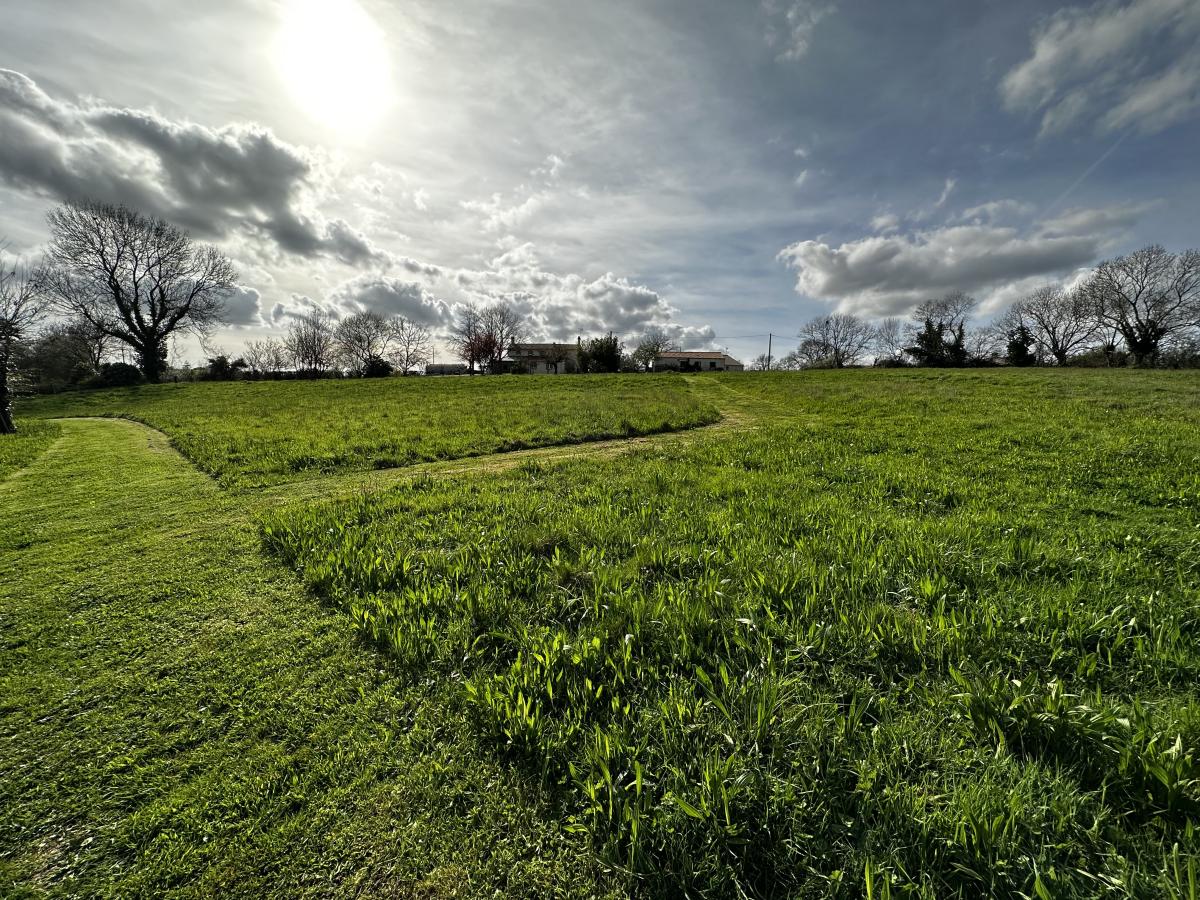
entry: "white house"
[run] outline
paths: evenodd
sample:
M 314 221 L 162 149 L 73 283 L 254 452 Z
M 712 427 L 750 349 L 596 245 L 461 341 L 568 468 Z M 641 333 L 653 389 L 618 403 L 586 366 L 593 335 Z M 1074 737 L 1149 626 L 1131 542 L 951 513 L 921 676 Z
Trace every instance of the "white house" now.
M 531 374 L 560 374 L 573 373 L 578 370 L 578 346 L 573 343 L 514 343 L 507 354 L 514 368 L 519 368 Z
M 659 354 L 654 361 L 652 367 L 654 371 L 743 371 L 744 367 L 742 363 L 725 353 L 717 351 L 666 351 Z

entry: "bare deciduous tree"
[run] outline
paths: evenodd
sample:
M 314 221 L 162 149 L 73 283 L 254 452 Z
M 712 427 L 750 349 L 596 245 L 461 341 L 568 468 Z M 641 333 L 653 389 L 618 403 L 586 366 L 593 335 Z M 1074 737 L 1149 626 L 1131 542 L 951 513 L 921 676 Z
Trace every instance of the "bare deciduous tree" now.
M 659 326 L 650 326 L 645 331 L 637 343 L 631 357 L 635 364 L 643 371 L 649 371 L 660 354 L 671 349 L 673 343 L 667 331 Z
M 772 368 L 781 371 L 795 371 L 804 367 L 804 361 L 797 351 L 791 351 L 772 363 Z
M 1024 326 L 1032 335 L 1042 356 L 1053 360 L 1064 366 L 1072 355 L 1085 349 L 1093 343 L 1097 334 L 1097 321 L 1085 296 L 1079 291 L 1067 291 L 1056 285 L 1047 285 L 1036 290 L 1015 304 L 1001 322 L 1009 330 Z
M 483 333 L 486 337 L 485 345 L 491 350 L 491 357 L 487 360 L 490 372 L 500 372 L 502 361 L 508 354 L 513 344 L 521 340 L 525 330 L 524 321 L 518 312 L 507 303 L 497 302 L 483 309 L 480 318 Z
M 402 374 L 407 374 L 428 363 L 432 354 L 432 338 L 428 327 L 399 317 L 392 325 L 395 347 L 393 358 Z
M 13 384 L 15 357 L 19 345 L 30 337 L 34 329 L 47 313 L 47 301 L 43 286 L 36 273 L 18 261 L 11 261 L 0 254 L 0 434 L 12 434 L 17 430 L 12 416 Z M 0 252 L 5 246 L 0 244 Z
M 878 356 L 893 359 L 900 359 L 904 352 L 905 342 L 903 336 L 902 321 L 896 317 L 889 317 L 882 320 L 876 325 L 873 337 L 873 346 Z
M 274 338 L 267 338 L 260 341 L 250 341 L 245 345 L 244 358 L 251 372 L 257 376 L 272 375 L 277 373 L 286 367 L 288 360 L 288 354 L 282 341 Z
M 364 374 L 371 365 L 390 358 L 394 347 L 395 334 L 393 324 L 373 311 L 361 311 L 347 316 L 339 322 L 334 330 L 335 350 L 342 363 L 358 375 Z
M 451 342 L 455 352 L 468 366 L 471 373 L 475 372 L 475 366 L 490 357 L 490 349 L 486 347 L 482 329 L 480 310 L 475 305 L 467 304 L 459 308 L 455 321 L 451 328 Z
M 798 334 L 801 339 L 797 352 L 808 366 L 824 365 L 840 368 L 857 363 L 874 338 L 875 334 L 874 328 L 867 322 L 852 314 L 839 313 L 816 317 L 805 325 Z
M 947 333 L 964 329 L 978 302 L 975 298 L 961 291 L 954 291 L 939 298 L 923 301 L 912 313 L 911 320 L 919 329 L 927 320 L 944 327 Z
M 472 374 L 477 364 L 491 372 L 500 371 L 502 361 L 513 345 L 521 340 L 524 332 L 524 322 L 517 311 L 504 302 L 498 302 L 481 309 L 469 304 L 460 308 L 455 322 L 451 329 L 452 341 L 456 354 L 467 363 Z
M 1097 319 L 1120 334 L 1136 365 L 1151 365 L 1156 361 L 1163 341 L 1200 323 L 1200 250 L 1189 250 L 1177 255 L 1157 245 L 1152 245 L 1127 255 L 1102 262 L 1081 289 Z
M 994 361 L 998 360 L 1005 355 L 1009 335 L 1005 328 L 999 323 L 993 323 L 985 326 L 973 328 L 965 333 L 964 342 L 968 362 L 973 360 L 981 362 Z
M 297 370 L 310 376 L 315 376 L 328 370 L 332 364 L 335 350 L 334 329 L 328 314 L 319 311 L 295 317 L 291 322 L 283 342 L 284 348 Z
M 132 348 L 145 377 L 153 382 L 159 381 L 166 367 L 168 337 L 184 330 L 204 336 L 223 321 L 225 298 L 234 290 L 236 274 L 231 262 L 214 247 L 194 244 L 187 233 L 159 219 L 147 217 L 124 206 L 72 201 L 55 209 L 48 216 L 51 238 L 41 279 L 59 312 L 76 318 Z

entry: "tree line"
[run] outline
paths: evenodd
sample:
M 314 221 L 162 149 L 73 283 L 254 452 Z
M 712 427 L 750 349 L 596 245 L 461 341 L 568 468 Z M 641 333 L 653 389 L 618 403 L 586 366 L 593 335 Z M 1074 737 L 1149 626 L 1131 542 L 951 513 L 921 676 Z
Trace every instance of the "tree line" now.
M 252 377 L 267 378 L 293 374 L 303 377 L 320 377 L 332 374 L 346 374 L 359 377 L 384 377 L 397 372 L 404 375 L 412 374 L 432 358 L 433 338 L 428 327 L 400 316 L 386 317 L 370 310 L 355 312 L 336 321 L 326 312 L 318 310 L 294 317 L 289 323 L 285 337 L 248 341 L 242 357 L 231 364 L 232 368 L 240 368 Z
M 958 291 L 921 303 L 907 322 L 895 317 L 872 323 L 849 312 L 818 316 L 799 330 L 800 345 L 776 361 L 760 355 L 751 366 L 758 369 L 839 368 L 860 365 L 872 357 L 875 365 L 937 367 L 1067 365 L 1200 367 L 1200 251 L 1190 250 L 1176 254 L 1156 244 L 1102 263 L 1074 287 L 1044 285 L 1019 300 L 991 324 L 972 328 L 971 319 L 979 304 L 975 298 Z

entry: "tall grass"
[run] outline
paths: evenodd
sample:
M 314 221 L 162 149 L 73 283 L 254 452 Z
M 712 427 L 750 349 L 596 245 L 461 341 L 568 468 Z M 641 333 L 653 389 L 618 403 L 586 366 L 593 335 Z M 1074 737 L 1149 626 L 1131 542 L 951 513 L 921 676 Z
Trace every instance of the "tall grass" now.
M 543 446 L 679 430 L 717 421 L 716 409 L 692 395 L 683 379 L 674 376 L 549 377 L 403 378 L 359 380 L 172 384 L 44 397 L 25 405 L 26 414 L 41 416 L 126 416 L 167 432 L 178 449 L 201 469 L 220 478 L 227 486 L 256 486 L 339 472 L 400 467 L 416 463 Z
M 500 757 L 538 777 L 570 829 L 589 835 L 599 855 L 641 893 L 693 896 L 1196 896 L 1200 791 L 1200 548 L 1196 378 L 1013 378 L 850 375 L 727 379 L 721 383 L 775 410 L 775 423 L 754 431 L 636 452 L 610 461 L 525 465 L 513 472 L 464 482 L 423 481 L 358 500 L 276 512 L 263 524 L 264 541 L 416 678 L 457 684 L 457 708 Z

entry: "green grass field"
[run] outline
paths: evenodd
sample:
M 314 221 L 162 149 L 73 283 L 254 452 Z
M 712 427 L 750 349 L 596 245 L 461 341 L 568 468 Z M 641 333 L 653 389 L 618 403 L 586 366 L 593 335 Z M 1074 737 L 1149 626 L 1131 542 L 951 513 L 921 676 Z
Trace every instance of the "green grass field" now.
M 54 422 L 25 421 L 16 435 L 0 436 L 0 479 L 26 466 L 48 447 L 60 433 L 59 425 Z
M 232 494 L 197 473 L 156 435 L 130 422 L 67 420 L 57 441 L 19 477 L 0 482 L 0 582 L 4 641 L 0 755 L 0 895 L 920 897 L 1200 897 L 1200 377 L 1186 373 L 1107 371 L 891 371 L 672 378 L 694 408 L 722 411 L 716 429 L 559 453 L 548 449 L 455 464 L 419 465 L 386 482 L 352 479 L 318 503 L 306 483 Z
M 338 472 L 395 468 L 429 461 L 466 457 L 536 447 L 673 431 L 713 422 L 717 411 L 694 397 L 679 377 L 614 377 L 602 379 L 580 379 L 513 377 L 477 379 L 453 378 L 174 384 L 42 397 L 27 404 L 23 410 L 30 416 L 124 416 L 166 432 L 175 446 L 201 470 L 219 477 L 226 485 L 251 487 Z

